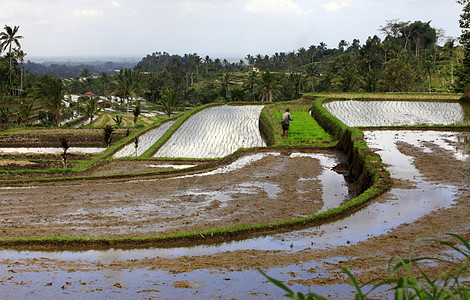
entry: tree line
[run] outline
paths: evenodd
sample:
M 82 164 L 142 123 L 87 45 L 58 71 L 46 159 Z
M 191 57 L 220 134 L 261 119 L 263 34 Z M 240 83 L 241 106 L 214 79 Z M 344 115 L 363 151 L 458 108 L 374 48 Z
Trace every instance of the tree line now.
M 470 12 L 468 0 L 457 0 L 463 7 L 460 23 L 463 31 L 459 40 L 444 37 L 444 31 L 432 27 L 431 22 L 390 20 L 379 29 L 385 37 L 371 36 L 362 44 L 357 38 L 349 42 L 341 39 L 336 47 L 329 47 L 323 42 L 293 51 L 275 53 L 271 55 L 251 54 L 235 62 L 208 56 L 201 57 L 196 53 L 177 55 L 164 52 L 155 52 L 144 57 L 132 68 L 122 68 L 120 72 L 84 67 L 79 74 L 71 77 L 66 72 L 62 74 L 56 69 L 53 77 L 24 67 L 25 54 L 21 48 L 19 26 L 6 26 L 0 36 L 0 48 L 4 54 L 0 59 L 0 95 L 15 95 L 26 97 L 34 95 L 45 81 L 60 80 L 61 92 L 82 95 L 87 92 L 103 96 L 115 95 L 124 98 L 128 98 L 119 86 L 124 82 L 122 77 L 132 78 L 132 98 L 142 97 L 152 102 L 162 104 L 169 99 L 181 106 L 191 106 L 220 101 L 252 101 L 269 102 L 295 99 L 308 92 L 464 92 L 470 83 L 469 61 L 466 57 L 470 51 L 468 33 Z

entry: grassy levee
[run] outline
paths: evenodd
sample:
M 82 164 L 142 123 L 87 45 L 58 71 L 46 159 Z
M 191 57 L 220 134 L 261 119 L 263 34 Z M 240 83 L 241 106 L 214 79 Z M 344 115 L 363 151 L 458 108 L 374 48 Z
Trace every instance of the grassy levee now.
M 402 93 L 398 92 L 394 93 L 374 93 L 352 92 L 349 93 L 345 92 L 337 92 L 335 93 L 314 93 L 315 97 L 328 98 L 344 99 L 365 100 L 411 100 L 444 101 L 456 101 L 460 99 L 462 95 L 454 93 Z
M 265 106 L 260 116 L 260 129 L 265 140 L 268 146 L 305 146 L 334 147 L 337 142 L 327 133 L 309 113 L 313 101 L 306 98 L 296 100 L 270 104 Z M 280 122 L 282 114 L 285 112 L 286 108 L 289 108 L 294 120 L 289 131 L 289 138 L 281 137 L 282 129 Z
M 362 130 L 355 128 L 349 128 L 322 107 L 322 102 L 328 98 L 324 97 L 315 99 L 307 96 L 303 101 L 313 101 L 312 114 L 315 119 L 334 139 L 334 144 L 341 150 L 348 154 L 352 174 L 357 179 L 361 193 L 356 197 L 336 208 L 306 217 L 274 222 L 234 226 L 226 228 L 218 228 L 197 232 L 176 233 L 156 236 L 116 238 L 60 237 L 0 239 L 0 247 L 37 246 L 41 247 L 48 246 L 56 248 L 78 247 L 82 248 L 109 247 L 123 247 L 134 246 L 138 247 L 155 246 L 169 246 L 190 244 L 211 243 L 224 241 L 228 238 L 234 239 L 274 231 L 288 230 L 326 223 L 343 217 L 361 208 L 391 187 L 392 182 L 388 171 L 383 167 L 380 157 L 372 152 L 364 141 Z M 279 130 L 276 118 L 269 114 L 269 109 L 261 113 L 260 125 L 275 142 Z M 233 154 L 220 160 L 219 163 L 226 163 L 253 151 L 259 151 L 259 149 L 240 149 Z M 185 120 L 196 111 L 187 112 L 179 121 L 179 125 L 172 125 L 173 130 L 179 127 Z M 322 147 L 318 145 L 306 147 L 300 144 L 301 148 L 309 149 L 313 151 Z M 266 149 L 267 150 L 284 149 L 285 145 Z M 332 140 L 325 144 L 323 148 L 331 148 Z M 157 148 L 149 150 L 147 155 L 151 155 Z M 208 106 L 197 108 L 202 109 Z
M 383 192 L 391 186 L 391 181 L 389 173 L 385 169 L 381 161 L 380 156 L 370 150 L 365 141 L 363 133 L 359 128 L 353 128 L 349 127 L 328 112 L 321 104 L 329 98 L 323 97 L 315 98 L 312 108 L 312 114 L 314 117 L 323 128 L 338 140 L 337 148 L 348 155 L 348 160 L 351 174 L 357 181 L 356 185 L 360 194 L 367 192 L 369 195 L 374 197 Z

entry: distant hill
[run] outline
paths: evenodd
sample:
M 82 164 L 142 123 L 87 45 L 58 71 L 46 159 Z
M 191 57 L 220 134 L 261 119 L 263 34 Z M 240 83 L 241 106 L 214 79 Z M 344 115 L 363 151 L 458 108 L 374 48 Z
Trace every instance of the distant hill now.
M 52 58 L 54 57 L 46 58 L 41 58 L 32 58 L 25 63 L 24 68 L 25 69 L 38 76 L 49 75 L 59 78 L 73 78 L 79 76 L 83 69 L 87 69 L 94 75 L 98 75 L 102 73 L 106 73 L 110 74 L 121 69 L 128 68 L 134 68 L 141 58 L 86 58 L 74 57 L 68 58 L 62 57 Z

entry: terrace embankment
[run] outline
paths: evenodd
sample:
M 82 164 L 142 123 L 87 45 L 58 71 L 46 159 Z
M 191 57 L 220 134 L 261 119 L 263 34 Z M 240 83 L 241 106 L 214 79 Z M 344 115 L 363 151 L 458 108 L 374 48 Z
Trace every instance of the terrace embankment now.
M 26 130 L 0 135 L 0 147 L 16 148 L 25 147 L 61 147 L 61 142 L 60 138 L 66 135 L 69 139 L 69 147 L 101 147 L 105 146 L 104 141 L 103 130 L 97 129 L 74 129 L 70 130 L 66 129 L 48 129 L 46 130 Z M 126 136 L 125 129 L 118 129 L 112 135 L 112 141 L 117 141 Z
M 201 232 L 212 229 L 263 223 L 285 221 L 309 216 L 329 206 L 325 199 L 325 187 L 320 175 L 329 172 L 331 176 L 342 178 L 342 174 L 336 174 L 332 167 L 345 163 L 345 157 L 338 152 L 324 151 L 316 156 L 306 155 L 294 155 L 286 150 L 279 152 L 256 153 L 243 157 L 229 165 L 210 172 L 161 178 L 115 179 L 104 178 L 91 181 L 80 180 L 46 183 L 0 189 L 0 201 L 7 217 L 0 225 L 0 238 L 80 237 L 109 238 L 144 237 L 187 232 Z M 348 200 L 348 189 L 344 180 L 330 194 L 340 203 Z

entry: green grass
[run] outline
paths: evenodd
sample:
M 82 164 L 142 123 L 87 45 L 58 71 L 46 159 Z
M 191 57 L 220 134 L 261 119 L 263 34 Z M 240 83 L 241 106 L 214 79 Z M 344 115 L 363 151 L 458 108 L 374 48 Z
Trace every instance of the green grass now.
M 271 144 L 275 146 L 306 146 L 317 145 L 327 146 L 333 142 L 332 138 L 318 123 L 309 113 L 312 103 L 311 101 L 306 101 L 301 99 L 301 100 L 273 104 L 267 107 L 267 113 L 270 119 L 269 122 L 269 130 L 273 131 L 270 137 L 272 139 Z M 282 132 L 281 119 L 283 113 L 285 112 L 288 107 L 294 120 L 290 122 L 289 137 L 281 137 Z
M 391 184 L 388 172 L 383 168 L 379 157 L 370 151 L 362 138 L 362 132 L 358 129 L 349 129 L 320 106 L 324 98 L 315 100 L 312 107 L 312 100 L 306 99 L 284 103 L 278 103 L 267 105 L 263 110 L 260 122 L 267 133 L 274 142 L 274 146 L 311 146 L 332 147 L 336 145 L 340 137 L 347 136 L 342 143 L 345 147 L 352 148 L 353 166 L 357 171 L 357 176 L 362 183 L 361 187 L 365 192 L 341 206 L 319 214 L 315 214 L 308 217 L 289 220 L 282 222 L 255 224 L 239 227 L 221 228 L 209 231 L 159 237 L 138 238 L 138 240 L 145 240 L 149 242 L 158 242 L 166 239 L 174 240 L 182 237 L 196 239 L 202 235 L 206 236 L 221 236 L 239 234 L 245 232 L 259 232 L 301 225 L 306 226 L 313 224 L 319 224 L 329 220 L 355 211 L 363 206 L 389 188 Z M 137 135 L 144 131 L 134 131 L 127 137 L 114 144 L 103 153 L 86 162 L 81 163 L 74 167 L 73 171 L 83 170 L 100 161 L 106 159 L 120 147 L 129 142 Z M 297 124 L 298 133 L 297 138 L 281 139 L 280 115 L 285 111 L 286 107 L 290 108 L 294 118 L 292 125 L 292 137 L 295 136 L 294 124 Z M 199 109 L 207 108 L 203 106 L 185 114 L 179 119 L 159 142 L 169 138 L 171 132 L 175 130 L 188 118 Z M 310 106 L 320 124 L 330 124 L 329 130 L 334 133 L 335 139 L 332 139 L 308 113 Z M 72 179 L 70 178 L 38 179 L 38 181 L 63 180 Z M 159 145 L 154 145 L 155 149 L 149 149 L 146 155 L 150 155 Z M 121 239 L 122 243 L 128 242 L 132 243 L 133 239 Z M 244 153 L 247 149 L 238 151 L 233 156 Z M 82 179 L 93 179 L 99 177 L 91 176 L 86 176 Z M 1 244 L 9 244 L 9 240 L 1 240 Z M 311 138 L 319 136 L 319 140 Z M 66 243 L 67 238 L 60 243 Z M 94 239 L 87 240 L 93 243 Z M 16 242 L 21 243 L 21 239 Z M 74 241 L 73 237 L 70 241 Z
M 296 112 L 292 112 L 291 114 L 294 120 L 290 122 L 289 136 L 286 138 L 295 143 L 307 143 L 314 140 L 319 141 L 329 140 L 330 138 L 329 134 L 326 133 L 310 115 L 307 111 L 300 111 Z M 282 112 L 277 111 L 272 113 L 276 119 L 281 120 Z
M 311 93 L 305 94 L 305 96 L 314 97 L 318 97 L 350 99 L 371 99 L 378 100 L 376 99 L 387 100 L 447 100 L 459 100 L 462 94 L 452 93 L 366 93 L 356 92 L 358 93 L 350 92 L 349 93 L 343 92 L 339 92 L 333 93 L 327 92 L 329 93 Z

